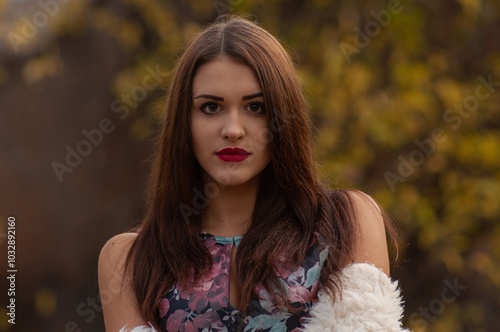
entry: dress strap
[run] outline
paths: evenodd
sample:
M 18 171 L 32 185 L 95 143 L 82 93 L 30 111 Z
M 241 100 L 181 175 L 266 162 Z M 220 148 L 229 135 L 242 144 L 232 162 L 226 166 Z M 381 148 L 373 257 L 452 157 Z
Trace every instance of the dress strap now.
M 233 236 L 218 236 L 202 231 L 201 234 L 206 236 L 207 237 L 212 237 L 217 243 L 225 245 L 230 244 L 236 245 L 237 248 L 243 238 L 243 235 Z
M 214 236 L 215 240 L 219 243 L 226 244 L 233 244 L 237 246 L 235 247 L 238 247 L 243 237 L 243 236 L 239 235 L 241 236 L 228 237 L 222 236 Z

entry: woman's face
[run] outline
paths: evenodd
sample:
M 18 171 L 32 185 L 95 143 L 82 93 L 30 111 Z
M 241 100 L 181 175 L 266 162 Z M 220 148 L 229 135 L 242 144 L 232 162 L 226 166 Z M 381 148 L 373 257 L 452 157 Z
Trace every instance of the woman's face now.
M 214 181 L 220 185 L 240 185 L 253 181 L 257 181 L 259 173 L 268 165 L 270 158 L 268 132 L 268 123 L 262 90 L 254 73 L 247 65 L 235 61 L 227 57 L 221 57 L 200 66 L 197 70 L 193 80 L 191 122 L 194 155 L 205 172 L 205 181 Z

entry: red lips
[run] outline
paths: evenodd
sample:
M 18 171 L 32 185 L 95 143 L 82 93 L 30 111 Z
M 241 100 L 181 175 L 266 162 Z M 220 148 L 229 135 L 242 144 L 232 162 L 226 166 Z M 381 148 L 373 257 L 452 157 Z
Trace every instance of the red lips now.
M 225 148 L 215 153 L 217 157 L 222 160 L 228 162 L 239 162 L 244 160 L 251 154 L 245 150 L 241 148 Z

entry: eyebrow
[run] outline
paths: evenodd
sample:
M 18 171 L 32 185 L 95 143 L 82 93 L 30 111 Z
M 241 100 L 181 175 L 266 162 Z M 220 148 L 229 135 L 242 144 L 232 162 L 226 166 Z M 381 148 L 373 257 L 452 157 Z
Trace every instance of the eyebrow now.
M 258 97 L 262 97 L 263 95 L 263 93 L 262 92 L 258 92 L 253 94 L 252 94 L 242 97 L 242 100 L 247 100 L 252 99 Z
M 202 94 L 195 97 L 194 100 L 200 98 L 205 98 L 214 100 L 219 101 L 224 101 L 224 98 L 219 96 L 212 95 L 206 94 Z M 245 96 L 242 97 L 242 100 L 247 100 L 263 96 L 263 94 L 262 92 L 259 92 Z
M 195 100 L 199 98 L 203 98 L 210 99 L 218 101 L 224 101 L 224 98 L 217 96 L 205 94 L 201 94 L 203 95 L 199 95 L 193 99 Z

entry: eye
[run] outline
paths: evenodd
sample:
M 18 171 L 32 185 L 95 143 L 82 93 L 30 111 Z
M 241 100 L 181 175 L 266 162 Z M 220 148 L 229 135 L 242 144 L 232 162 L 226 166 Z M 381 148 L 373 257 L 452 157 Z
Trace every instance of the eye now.
M 262 102 L 252 102 L 246 106 L 246 109 L 252 113 L 259 114 L 265 113 L 265 104 Z
M 208 102 L 201 105 L 200 109 L 203 113 L 208 114 L 214 114 L 220 111 L 220 106 L 216 103 L 212 102 Z

